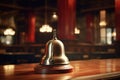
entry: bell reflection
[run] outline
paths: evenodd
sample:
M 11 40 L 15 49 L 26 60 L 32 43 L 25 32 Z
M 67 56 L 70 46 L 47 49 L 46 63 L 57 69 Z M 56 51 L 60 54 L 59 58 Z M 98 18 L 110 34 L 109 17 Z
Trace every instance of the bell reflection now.
M 45 52 L 44 56 L 43 56 L 42 60 L 39 65 L 38 64 L 35 68 L 35 72 L 38 73 L 60 73 L 63 72 L 61 73 L 66 72 L 71 72 L 72 71 L 72 67 L 69 63 L 69 61 L 65 54 L 64 44 L 59 40 L 57 39 L 56 34 L 56 30 L 53 30 L 53 39 L 48 41 L 46 45 Z

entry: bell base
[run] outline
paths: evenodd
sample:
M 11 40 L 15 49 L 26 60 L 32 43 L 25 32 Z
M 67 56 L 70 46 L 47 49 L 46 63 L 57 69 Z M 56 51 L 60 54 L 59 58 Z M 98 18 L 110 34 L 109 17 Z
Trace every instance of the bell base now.
M 49 74 L 60 73 L 68 73 L 73 71 L 73 67 L 69 64 L 65 65 L 37 65 L 34 69 L 35 73 L 45 74 Z

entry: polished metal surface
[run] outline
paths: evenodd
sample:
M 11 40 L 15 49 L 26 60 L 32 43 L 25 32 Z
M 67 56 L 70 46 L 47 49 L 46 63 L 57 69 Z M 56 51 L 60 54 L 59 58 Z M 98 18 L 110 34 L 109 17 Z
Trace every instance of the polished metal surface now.
M 45 54 L 42 59 L 41 64 L 44 65 L 58 65 L 65 64 L 69 64 L 69 61 L 65 54 L 65 50 L 64 45 L 62 42 L 63 41 L 58 40 L 56 36 L 56 30 L 53 30 L 53 39 L 48 41 L 46 45 L 45 52 Z

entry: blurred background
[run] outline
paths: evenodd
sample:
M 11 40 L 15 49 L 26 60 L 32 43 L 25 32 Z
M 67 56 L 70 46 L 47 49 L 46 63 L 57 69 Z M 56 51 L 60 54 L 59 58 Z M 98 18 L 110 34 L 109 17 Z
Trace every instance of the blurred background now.
M 1 64 L 19 63 L 32 62 L 38 62 L 41 58 L 44 53 L 45 43 L 51 39 L 53 34 L 51 30 L 56 29 L 57 31 L 57 37 L 63 42 L 65 46 L 66 54 L 69 58 L 71 60 L 86 59 L 107 58 L 119 58 L 120 37 L 119 34 L 120 30 L 119 23 L 120 16 L 119 11 L 119 5 L 120 1 L 118 0 L 89 0 L 91 1 L 85 0 L 1 0 L 0 3 L 0 56 L 0 60 Z

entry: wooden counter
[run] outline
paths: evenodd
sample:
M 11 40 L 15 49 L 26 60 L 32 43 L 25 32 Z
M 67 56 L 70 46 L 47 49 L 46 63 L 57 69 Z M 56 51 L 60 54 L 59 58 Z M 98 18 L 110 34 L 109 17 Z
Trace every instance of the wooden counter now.
M 72 61 L 70 62 L 73 67 L 74 67 L 73 72 L 68 73 L 54 74 L 38 74 L 34 73 L 34 68 L 37 64 L 38 63 L 29 64 L 25 64 L 9 65 L 1 65 L 0 68 L 0 80 L 69 80 L 67 79 L 74 80 L 84 80 L 82 79 L 87 80 L 85 79 L 90 80 L 97 79 L 101 80 L 99 79 L 113 78 L 120 77 L 120 59 L 94 59 L 90 60 L 86 60 Z

